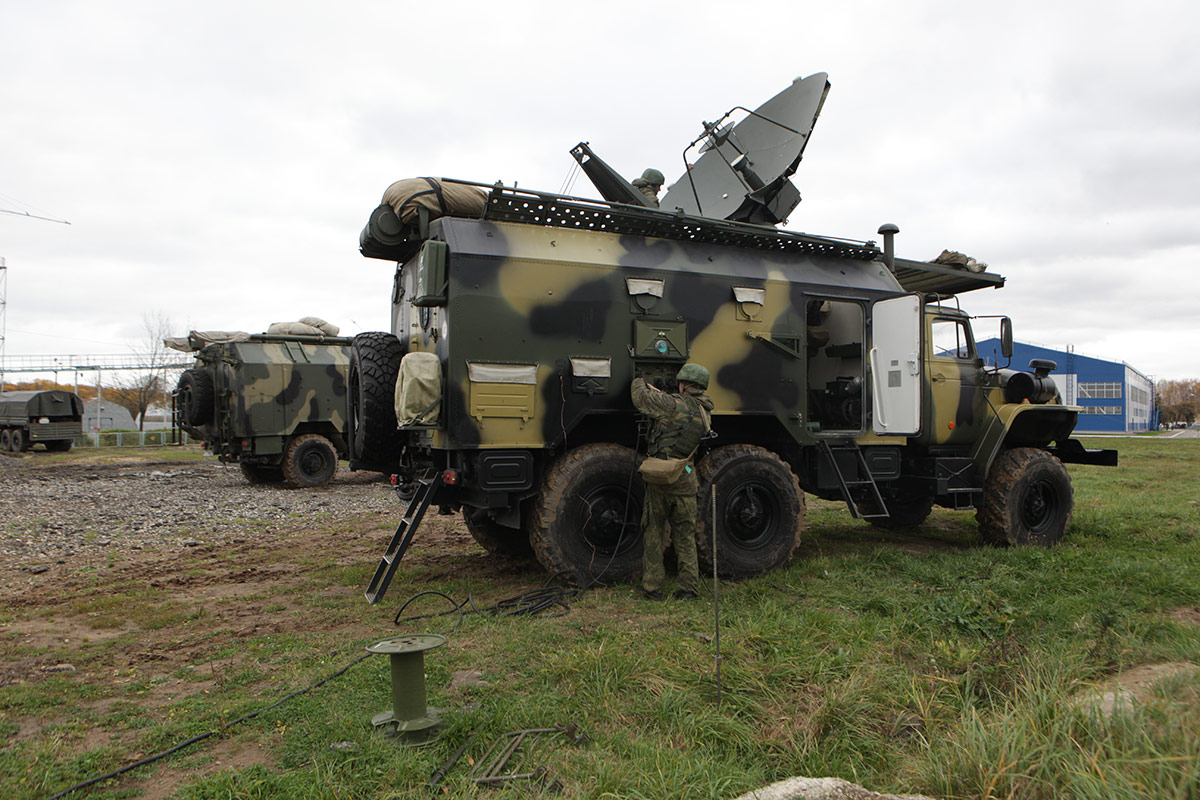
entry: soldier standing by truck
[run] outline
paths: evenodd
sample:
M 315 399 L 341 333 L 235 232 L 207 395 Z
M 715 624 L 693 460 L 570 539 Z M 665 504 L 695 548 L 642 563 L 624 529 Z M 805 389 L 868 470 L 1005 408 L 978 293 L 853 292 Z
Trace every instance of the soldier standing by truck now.
M 678 562 L 679 585 L 675 598 L 692 600 L 698 596 L 699 578 L 696 543 L 698 481 L 692 460 L 700 442 L 711 428 L 709 413 L 714 402 L 703 393 L 709 385 L 709 371 L 701 365 L 687 362 L 677 373 L 678 391 L 672 394 L 656 388 L 639 376 L 632 381 L 631 391 L 634 407 L 652 420 L 647 459 L 641 470 L 646 484 L 645 502 L 641 523 L 643 534 L 643 571 L 640 593 L 649 599 L 661 601 L 665 575 L 663 558 L 668 522 Z

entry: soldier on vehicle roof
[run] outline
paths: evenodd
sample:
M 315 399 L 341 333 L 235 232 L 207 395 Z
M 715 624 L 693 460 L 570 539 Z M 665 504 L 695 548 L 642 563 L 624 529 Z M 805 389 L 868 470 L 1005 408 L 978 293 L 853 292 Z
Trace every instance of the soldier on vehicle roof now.
M 635 179 L 630 183 L 646 196 L 648 205 L 654 208 L 659 208 L 658 195 L 665 181 L 665 177 L 661 171 L 653 168 L 646 168 L 640 178 Z
M 655 388 L 640 376 L 633 380 L 631 391 L 634 407 L 652 420 L 647 461 L 678 458 L 684 462 L 679 477 L 668 483 L 652 483 L 651 476 L 642 471 L 646 481 L 645 503 L 641 522 L 643 533 L 643 572 L 640 592 L 649 599 L 660 600 L 665 579 L 663 558 L 668 523 L 678 563 L 678 588 L 674 596 L 679 599 L 692 599 L 698 596 L 699 578 L 696 543 L 698 480 L 692 460 L 700 442 L 711 428 L 710 415 L 714 402 L 704 394 L 709 384 L 709 371 L 701 365 L 689 363 L 682 366 L 676 376 L 678 391 L 672 393 Z

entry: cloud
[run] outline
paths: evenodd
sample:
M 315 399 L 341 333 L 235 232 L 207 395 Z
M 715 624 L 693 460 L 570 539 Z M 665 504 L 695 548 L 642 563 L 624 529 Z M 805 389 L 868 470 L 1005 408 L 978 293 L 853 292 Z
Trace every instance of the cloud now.
M 1010 315 L 1035 339 L 1073 342 L 1082 351 L 1154 365 L 1143 371 L 1200 375 L 1189 349 L 1162 346 L 1195 332 L 1188 301 L 1200 287 L 1193 177 L 1200 165 L 1200 55 L 1190 37 L 1200 12 L 1179 0 L 1135 7 L 1109 0 L 1079 10 L 1023 0 L 990 7 L 941 2 L 868 2 L 818 8 L 781 1 L 728 6 L 614 2 L 602 7 L 536 2 L 515 4 L 235 3 L 220 0 L 194 7 L 135 0 L 99 4 L 49 0 L 7 8 L 0 34 L 0 110 L 8 123 L 0 131 L 0 206 L 71 219 L 71 227 L 0 215 L 0 253 L 10 264 L 7 354 L 111 350 L 140 326 L 142 311 L 160 309 L 205 328 L 260 329 L 270 322 L 315 313 L 350 329 L 387 328 L 391 266 L 358 255 L 357 234 L 388 183 L 403 176 L 440 175 L 556 191 L 573 170 L 568 148 L 583 140 L 625 175 L 656 165 L 672 179 L 682 172 L 683 148 L 708 121 L 736 105 L 757 106 L 799 76 L 827 70 L 834 86 L 795 180 L 805 199 L 788 226 L 814 233 L 871 240 L 883 221 L 900 224 L 899 253 L 929 259 L 946 247 L 977 255 L 1009 278 L 1007 288 L 963 299 Z M 572 191 L 596 196 L 584 179 Z M 1130 314 L 1131 302 L 1154 313 Z

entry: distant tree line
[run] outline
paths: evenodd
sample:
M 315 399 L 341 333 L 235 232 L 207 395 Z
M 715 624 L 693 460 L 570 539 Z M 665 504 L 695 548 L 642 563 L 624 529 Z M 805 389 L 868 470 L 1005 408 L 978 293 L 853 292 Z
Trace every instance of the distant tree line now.
M 1191 424 L 1200 414 L 1200 379 L 1184 379 L 1182 380 L 1159 380 L 1156 385 L 1157 404 L 1160 422 L 1169 424 L 1181 422 Z

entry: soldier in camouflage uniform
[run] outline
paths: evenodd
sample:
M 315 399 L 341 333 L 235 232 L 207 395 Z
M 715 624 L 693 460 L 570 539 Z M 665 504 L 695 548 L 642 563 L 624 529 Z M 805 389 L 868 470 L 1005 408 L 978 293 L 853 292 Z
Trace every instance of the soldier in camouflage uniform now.
M 648 168 L 643 172 L 641 177 L 632 181 L 632 185 L 645 195 L 649 206 L 655 208 L 659 208 L 658 194 L 666 180 L 662 172 L 656 169 Z
M 709 383 L 709 372 L 702 365 L 688 363 L 677 374 L 678 392 L 671 393 L 657 389 L 640 376 L 634 379 L 631 389 L 634 406 L 652 420 L 647 457 L 690 459 L 680 479 L 668 485 L 646 484 L 645 503 L 641 522 L 643 533 L 643 573 L 640 593 L 651 599 L 661 599 L 665 576 L 663 560 L 666 538 L 666 527 L 669 522 L 679 570 L 679 587 L 675 595 L 679 599 L 696 598 L 699 588 L 699 575 L 696 542 L 698 480 L 691 459 L 699 443 L 710 428 L 709 413 L 713 407 L 713 401 L 703 393 Z

